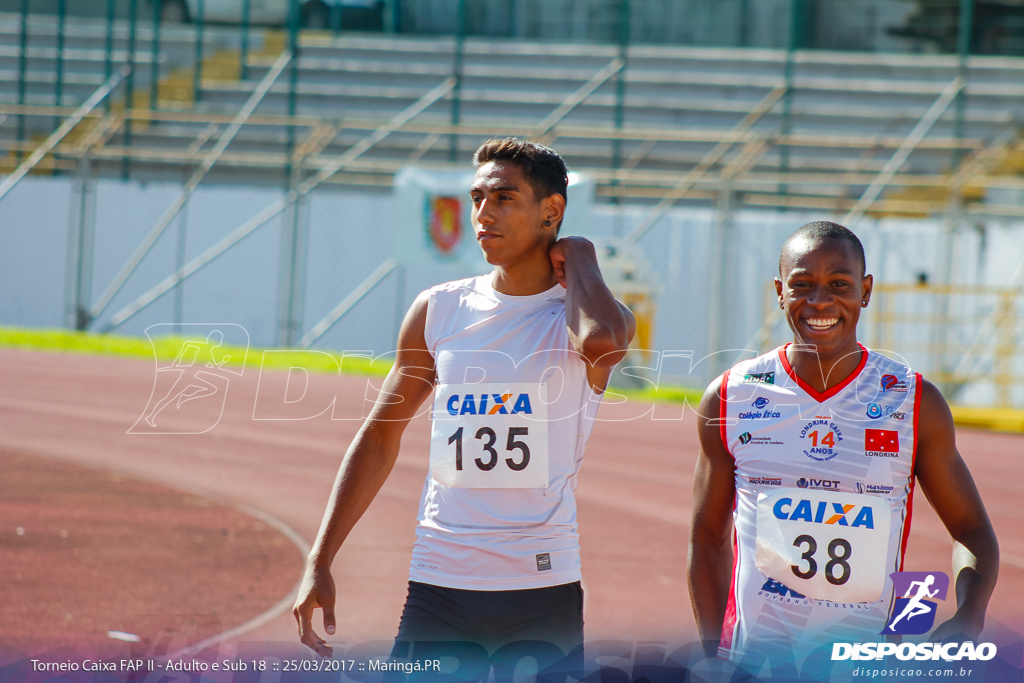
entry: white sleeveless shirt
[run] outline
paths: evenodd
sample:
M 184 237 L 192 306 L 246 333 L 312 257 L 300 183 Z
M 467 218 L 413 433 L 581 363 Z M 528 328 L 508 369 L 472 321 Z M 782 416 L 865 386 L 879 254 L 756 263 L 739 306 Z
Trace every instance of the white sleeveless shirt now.
M 574 491 L 584 449 L 600 398 L 588 385 L 585 362 L 570 346 L 565 313 L 565 289 L 559 285 L 533 296 L 509 296 L 493 290 L 490 274 L 439 285 L 429 290 L 424 339 L 435 362 L 437 382 L 433 399 L 430 471 L 424 485 L 409 580 L 452 588 L 480 590 L 513 590 L 544 587 L 576 581 L 581 578 Z
M 798 377 L 788 362 L 785 346 L 737 365 L 723 376 L 720 409 L 722 440 L 735 462 L 735 559 L 719 654 L 736 661 L 754 651 L 790 646 L 797 659 L 828 642 L 878 641 L 893 599 L 890 573 L 901 570 L 910 525 L 921 379 L 908 367 L 862 347 L 859 366 L 846 380 L 821 394 Z

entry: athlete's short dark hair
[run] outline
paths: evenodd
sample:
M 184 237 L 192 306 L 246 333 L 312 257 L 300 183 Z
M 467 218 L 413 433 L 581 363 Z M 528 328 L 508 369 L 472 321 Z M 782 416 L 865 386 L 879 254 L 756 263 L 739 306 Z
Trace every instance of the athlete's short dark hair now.
M 829 239 L 843 240 L 849 243 L 860 264 L 862 277 L 866 272 L 866 261 L 863 246 L 857 235 L 847 228 L 834 222 L 824 221 L 814 221 L 804 225 L 790 235 L 785 241 L 780 251 L 779 264 L 780 278 L 782 274 L 782 263 L 783 257 L 791 243 L 802 238 L 814 241 Z
M 526 177 L 537 198 L 542 199 L 559 193 L 567 201 L 568 172 L 565 162 L 559 154 L 549 147 L 533 142 L 512 137 L 506 138 L 494 138 L 487 141 L 476 150 L 473 158 L 474 164 L 478 167 L 493 161 L 508 161 L 517 165 Z

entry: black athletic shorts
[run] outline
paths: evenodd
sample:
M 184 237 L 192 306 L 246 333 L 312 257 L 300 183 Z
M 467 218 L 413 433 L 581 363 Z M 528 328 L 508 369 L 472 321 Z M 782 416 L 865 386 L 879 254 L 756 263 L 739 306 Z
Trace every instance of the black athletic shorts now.
M 583 591 L 579 582 L 534 589 L 499 591 L 463 590 L 410 581 L 408 594 L 391 656 L 415 660 L 429 659 L 432 653 L 459 659 L 465 674 L 464 680 L 472 680 L 477 669 L 485 673 L 492 665 L 497 678 L 516 669 L 517 664 L 525 657 L 533 658 L 539 672 L 580 672 L 583 664 Z

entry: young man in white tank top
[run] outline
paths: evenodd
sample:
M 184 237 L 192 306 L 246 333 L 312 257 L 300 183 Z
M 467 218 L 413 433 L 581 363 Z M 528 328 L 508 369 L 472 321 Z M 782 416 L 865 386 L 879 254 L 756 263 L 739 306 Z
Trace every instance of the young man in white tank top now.
M 889 619 L 894 597 L 891 573 L 901 571 L 911 519 L 913 490 L 918 482 L 954 541 L 953 583 L 959 606 L 953 618 L 935 628 L 931 639 L 978 639 L 998 570 L 998 545 L 980 496 L 956 447 L 952 417 L 940 390 L 904 365 L 859 345 L 855 334 L 860 311 L 869 304 L 873 280 L 865 271 L 864 250 L 854 233 L 832 222 L 808 223 L 788 238 L 782 249 L 776 290 L 794 337 L 793 343 L 736 366 L 708 386 L 698 412 L 701 450 L 696 468 L 688 577 L 692 605 L 705 652 L 758 668 L 766 659 L 779 663 L 798 661 L 830 642 L 878 642 Z
M 410 574 L 409 594 L 402 617 L 394 653 L 409 655 L 408 644 L 426 641 L 467 641 L 493 654 L 502 648 L 529 642 L 531 656 L 550 664 L 571 655 L 578 663 L 582 641 L 582 599 L 574 488 L 595 406 L 615 364 L 622 359 L 636 328 L 632 313 L 613 297 L 600 275 L 593 244 L 579 237 L 557 239 L 566 204 L 567 170 L 559 155 L 546 147 L 512 138 L 486 142 L 473 157 L 478 168 L 471 188 L 472 222 L 492 274 L 443 284 L 419 294 L 402 324 L 396 362 L 372 411 L 346 453 L 312 551 L 294 609 L 301 641 L 324 657 L 332 650 L 312 627 L 313 610 L 322 607 L 326 634 L 335 633 L 335 590 L 329 567 L 347 535 L 384 483 L 396 459 L 402 433 L 425 399 L 433 394 L 430 471 L 424 484 Z

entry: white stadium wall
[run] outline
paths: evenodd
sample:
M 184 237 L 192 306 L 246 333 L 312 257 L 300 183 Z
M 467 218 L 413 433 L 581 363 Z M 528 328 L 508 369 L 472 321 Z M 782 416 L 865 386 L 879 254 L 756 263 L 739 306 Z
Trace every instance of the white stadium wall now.
M 68 327 L 69 224 L 78 222 L 79 193 L 72 179 L 29 177 L 4 198 L 0 214 L 0 326 Z M 154 323 L 232 322 L 246 328 L 254 346 L 276 346 L 282 216 L 277 216 L 189 278 L 183 283 L 179 315 L 174 291 L 169 292 L 114 329 L 119 334 L 140 335 Z M 401 251 L 394 241 L 409 239 L 398 223 L 400 202 L 383 192 L 321 191 L 310 194 L 304 306 L 301 315 L 302 331 L 308 331 L 385 260 Z M 692 350 L 697 360 L 707 354 L 713 264 L 710 255 L 717 215 L 709 209 L 675 209 L 662 218 L 637 242 L 657 292 L 652 344 L 656 350 Z M 750 348 L 765 316 L 765 292 L 777 269 L 778 250 L 786 235 L 805 222 L 829 216 L 765 211 L 737 213 L 727 254 L 725 278 L 718 315 L 727 349 Z M 419 291 L 438 282 L 487 270 L 481 259 L 448 266 L 427 259 L 388 276 L 314 344 L 321 349 L 391 352 L 402 313 Z M 97 181 L 94 194 L 95 240 L 90 299 L 95 302 L 180 190 L 180 186 Z M 913 283 L 923 274 L 932 284 L 941 280 L 941 223 L 934 220 L 865 219 L 856 227 L 866 249 L 869 270 L 881 284 Z M 955 233 L 953 280 L 960 285 L 1008 286 L 1024 261 L 1024 223 L 979 222 Z M 213 186 L 197 189 L 185 212 L 184 262 L 188 262 L 281 196 L 280 190 Z M 180 221 L 176 218 L 90 329 L 104 329 L 112 317 L 173 273 L 178 262 Z M 565 233 L 577 232 L 600 242 L 624 233 L 641 220 L 647 209 L 593 204 L 577 200 Z M 686 384 L 700 385 L 706 377 L 675 377 Z M 905 343 L 916 333 L 904 330 L 892 341 Z M 772 337 L 786 334 L 780 320 L 776 322 Z M 910 354 L 905 354 L 913 364 L 927 365 Z M 861 332 L 870 344 L 871 328 Z

